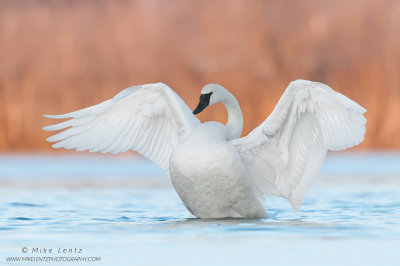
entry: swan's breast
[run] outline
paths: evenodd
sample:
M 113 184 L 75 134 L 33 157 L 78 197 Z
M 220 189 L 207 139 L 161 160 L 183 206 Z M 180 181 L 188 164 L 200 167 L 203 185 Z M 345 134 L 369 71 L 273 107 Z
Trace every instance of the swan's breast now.
M 227 156 L 231 156 L 236 152 L 234 148 L 231 144 L 226 142 L 225 135 L 225 127 L 217 122 L 207 122 L 196 127 L 191 135 L 183 143 L 179 144 L 173 152 L 170 159 L 170 169 L 173 170 L 178 171 L 187 175 L 195 173 L 202 173 L 203 175 L 207 172 L 215 171 L 216 168 L 221 168 Z M 170 171 L 172 176 L 175 172 Z
M 245 168 L 236 150 L 232 144 L 226 141 L 224 127 L 218 123 L 212 122 L 201 124 L 186 141 L 177 147 L 171 156 L 170 163 L 170 177 L 176 191 L 188 209 L 198 217 L 216 217 L 220 215 L 236 215 L 233 213 L 228 213 L 237 202 L 253 193 L 250 187 Z
M 212 143 L 219 142 L 226 142 L 226 127 L 220 123 L 212 121 L 208 121 L 199 125 L 195 128 L 194 129 L 189 138 L 183 143 L 181 144 L 191 145 L 195 145 L 201 143 L 205 143 L 203 142 L 209 143 L 214 142 Z

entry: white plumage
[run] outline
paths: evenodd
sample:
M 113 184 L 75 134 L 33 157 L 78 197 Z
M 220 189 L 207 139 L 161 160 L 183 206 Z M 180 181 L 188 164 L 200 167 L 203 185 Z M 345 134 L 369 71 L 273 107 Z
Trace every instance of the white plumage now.
M 166 85 L 161 83 L 130 87 L 122 91 L 113 98 L 97 105 L 70 113 L 56 116 L 45 116 L 51 118 L 72 118 L 64 122 L 43 128 L 47 130 L 64 130 L 48 139 L 55 148 L 75 149 L 81 151 L 120 153 L 129 150 L 135 150 L 154 162 L 162 169 L 169 173 L 175 189 L 189 211 L 197 217 L 204 218 L 239 217 L 266 217 L 266 213 L 262 205 L 264 198 L 270 194 L 287 198 L 295 210 L 299 209 L 303 201 L 307 190 L 315 178 L 328 150 L 342 150 L 360 144 L 364 138 L 366 118 L 362 115 L 366 110 L 356 103 L 322 83 L 300 80 L 290 83 L 271 115 L 248 135 L 240 139 L 243 123 L 243 119 L 239 104 L 233 95 L 221 86 L 214 84 L 206 85 L 202 90 L 199 105 L 194 112 L 199 113 L 209 105 L 222 102 L 228 110 L 228 122 L 226 126 L 216 122 L 200 123 L 180 97 Z
M 57 148 L 75 149 L 79 151 L 110 153 L 114 154 L 133 150 L 137 151 L 154 162 L 164 171 L 168 170 L 170 154 L 180 141 L 189 135 L 193 127 L 201 123 L 193 116 L 190 110 L 182 100 L 165 84 L 160 83 L 130 87 L 120 92 L 113 98 L 91 107 L 62 115 L 45 115 L 46 117 L 59 119 L 64 118 L 71 118 L 70 120 L 54 125 L 42 128 L 50 131 L 70 128 L 46 139 L 50 142 L 57 142 L 52 147 Z

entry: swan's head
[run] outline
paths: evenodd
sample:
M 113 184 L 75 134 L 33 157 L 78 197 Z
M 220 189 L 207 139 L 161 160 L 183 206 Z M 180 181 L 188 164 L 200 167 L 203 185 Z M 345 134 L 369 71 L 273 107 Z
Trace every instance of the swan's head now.
M 223 102 L 224 100 L 228 98 L 230 93 L 223 87 L 217 84 L 208 84 L 202 88 L 199 103 L 195 110 L 192 113 L 196 115 L 202 111 L 207 107 L 219 102 Z

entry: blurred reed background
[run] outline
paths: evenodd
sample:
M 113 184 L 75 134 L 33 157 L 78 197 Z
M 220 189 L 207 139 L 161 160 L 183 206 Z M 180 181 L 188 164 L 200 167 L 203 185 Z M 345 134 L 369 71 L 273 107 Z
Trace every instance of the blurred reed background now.
M 323 82 L 353 99 L 368 109 L 367 135 L 360 149 L 400 149 L 400 2 L 395 0 L 361 0 L 357 1 L 337 0 L 276 1 L 268 0 L 209 0 L 205 1 L 149 0 L 0 0 L 0 152 L 29 151 L 44 151 L 52 149 L 45 139 L 49 134 L 42 131 L 40 127 L 52 123 L 40 114 L 60 114 L 96 104 L 112 97 L 127 86 L 162 81 L 175 90 L 192 109 L 196 106 L 201 87 L 208 83 L 219 83 L 233 92 L 241 104 L 245 119 L 244 134 L 262 122 L 272 110 L 289 82 L 300 78 Z M 199 115 L 202 120 L 210 119 L 226 122 L 226 114 L 222 106 L 216 106 Z

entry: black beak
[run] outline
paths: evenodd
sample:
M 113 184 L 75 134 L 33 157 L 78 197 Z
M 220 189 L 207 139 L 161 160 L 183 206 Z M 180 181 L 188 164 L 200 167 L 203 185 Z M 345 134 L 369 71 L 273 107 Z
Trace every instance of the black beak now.
M 212 92 L 205 94 L 201 94 L 199 103 L 195 110 L 193 112 L 194 115 L 196 115 L 201 112 L 208 106 L 209 106 L 210 98 L 212 94 Z

